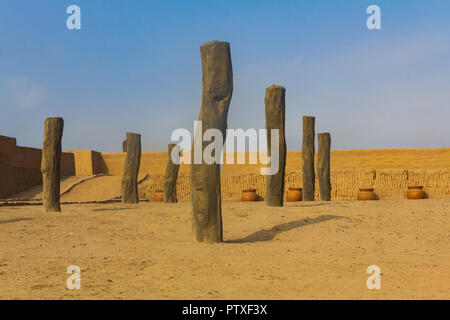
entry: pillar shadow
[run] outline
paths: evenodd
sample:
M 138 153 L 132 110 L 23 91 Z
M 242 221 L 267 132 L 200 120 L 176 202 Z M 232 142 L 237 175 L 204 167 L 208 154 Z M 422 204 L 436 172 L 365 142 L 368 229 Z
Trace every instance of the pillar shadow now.
M 136 210 L 137 208 L 138 207 L 133 207 L 131 208 L 106 208 L 92 209 L 92 211 L 97 212 L 111 211 L 115 211 L 132 210 Z
M 261 230 L 251 234 L 243 238 L 236 239 L 224 241 L 226 243 L 248 243 L 273 240 L 275 236 L 283 232 L 286 232 L 298 228 L 317 223 L 319 223 L 334 219 L 338 219 L 342 218 L 341 216 L 327 215 L 322 215 L 316 218 L 308 219 L 302 219 L 289 222 L 281 224 L 275 226 L 269 230 Z
M 32 220 L 32 218 L 18 218 L 16 219 L 6 220 L 0 221 L 0 224 L 4 224 L 17 222 L 26 221 Z
M 294 203 L 290 203 L 286 202 L 289 204 L 289 207 L 313 207 L 324 206 L 331 205 L 334 203 L 328 202 L 318 203 L 308 204 L 303 201 L 302 202 Z

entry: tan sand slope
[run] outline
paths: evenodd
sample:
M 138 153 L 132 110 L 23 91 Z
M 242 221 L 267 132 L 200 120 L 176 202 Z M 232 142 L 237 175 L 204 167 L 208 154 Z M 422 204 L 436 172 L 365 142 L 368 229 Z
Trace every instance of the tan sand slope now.
M 97 176 L 83 177 L 75 176 L 73 177 L 63 178 L 61 181 L 61 202 L 76 202 L 99 201 L 111 200 L 120 196 L 121 176 Z M 19 199 L 42 199 L 42 185 L 39 185 L 19 194 L 13 196 L 12 198 Z M 146 176 L 139 177 L 139 182 L 141 183 L 145 182 Z M 140 193 L 144 194 L 143 189 Z M 142 198 L 146 198 L 143 195 Z
M 73 202 L 88 201 L 101 201 L 113 199 L 115 197 L 120 196 L 120 189 L 121 177 L 117 176 L 99 176 L 94 179 L 88 180 L 76 186 L 69 192 L 65 194 L 61 197 L 61 201 Z
M 65 193 L 61 198 L 61 201 L 66 202 L 74 202 L 97 201 L 104 201 L 121 197 L 121 176 L 99 176 L 92 179 L 87 180 L 77 185 L 69 192 Z M 145 183 L 148 176 L 144 175 L 138 178 L 140 197 L 141 199 L 145 199 L 141 185 L 141 184 Z
M 63 177 L 61 180 L 60 188 L 61 192 L 61 194 L 65 193 L 75 185 L 82 182 L 83 180 L 88 179 L 91 177 L 83 176 L 71 176 L 69 177 Z M 37 185 L 25 191 L 15 195 L 10 198 L 23 199 L 42 199 L 42 185 Z
M 223 202 L 223 210 L 225 243 L 216 245 L 194 244 L 191 237 L 190 203 L 169 205 L 154 203 L 124 206 L 119 203 L 111 204 L 63 205 L 61 214 L 42 214 L 40 207 L 0 207 L 0 299 L 273 299 L 450 299 L 450 253 L 448 249 L 450 224 L 450 200 L 442 200 L 396 200 L 372 202 L 345 202 L 289 204 L 282 208 L 267 208 L 264 203 Z M 81 290 L 66 290 L 67 268 L 70 264 L 81 267 Z M 366 286 L 368 275 L 366 271 L 369 265 L 379 265 L 381 273 L 381 290 L 368 290 Z

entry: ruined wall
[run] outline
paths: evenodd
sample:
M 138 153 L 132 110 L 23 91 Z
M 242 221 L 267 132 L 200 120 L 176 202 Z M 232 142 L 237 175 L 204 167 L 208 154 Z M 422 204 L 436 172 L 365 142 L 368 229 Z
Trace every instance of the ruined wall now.
M 144 173 L 155 174 L 165 174 L 166 165 L 168 160 L 168 156 L 167 152 L 142 152 L 141 155 L 140 170 L 140 174 L 146 174 Z M 103 173 L 111 175 L 122 175 L 123 169 L 123 165 L 126 157 L 126 153 L 101 153 L 103 160 Z M 190 173 L 190 166 L 181 164 L 180 168 L 180 172 L 186 173 Z
M 15 138 L 0 136 L 0 198 L 5 198 L 30 188 L 31 187 L 42 183 L 42 176 L 40 171 L 41 161 L 41 149 L 31 148 L 18 146 Z M 61 160 L 61 176 L 70 176 L 75 174 L 74 156 L 70 153 L 63 153 Z
M 73 154 L 74 158 L 75 168 L 75 176 L 89 176 L 98 174 L 105 173 L 104 162 L 101 153 L 96 151 L 90 150 L 70 150 L 65 152 Z
M 373 187 L 380 198 L 385 199 L 405 198 L 407 185 L 423 185 L 429 197 L 449 197 L 450 148 L 438 148 L 436 149 L 392 149 L 370 150 L 331 150 L 331 169 L 332 199 L 339 200 L 354 200 L 360 187 Z M 239 200 L 243 189 L 255 188 L 260 196 L 265 197 L 265 177 L 259 174 L 260 164 L 250 165 L 228 165 L 224 164 L 222 170 L 221 186 L 223 200 Z M 152 200 L 155 190 L 163 189 L 163 177 L 168 157 L 166 152 L 142 153 L 140 174 L 150 173 L 150 178 L 143 187 L 142 192 L 147 194 Z M 288 151 L 286 167 L 286 187 L 302 187 L 301 172 L 302 163 L 300 151 Z M 190 165 L 181 164 L 177 186 L 178 200 L 188 200 L 190 191 Z M 102 153 L 107 173 L 114 175 L 121 175 L 125 153 Z M 316 189 L 316 198 L 318 199 L 318 189 Z M 246 154 L 247 162 L 250 155 Z M 318 180 L 315 185 L 318 188 Z
M 381 149 L 359 150 L 332 150 L 330 154 L 330 163 L 331 169 L 407 169 L 443 169 L 450 168 L 450 148 L 429 148 L 427 149 Z M 141 166 L 140 170 L 141 174 L 164 174 L 166 165 L 168 158 L 167 152 L 143 152 L 141 158 Z M 115 175 L 121 175 L 126 153 L 102 153 L 104 164 L 104 173 Z M 225 164 L 222 169 L 222 173 L 232 175 L 248 174 L 252 173 L 256 174 L 260 173 L 261 164 L 229 164 Z M 286 171 L 301 170 L 302 166 L 301 151 L 287 151 Z M 179 173 L 190 173 L 190 169 L 189 165 L 181 164 Z M 247 163 L 250 155 L 246 152 L 246 159 Z
M 332 195 L 333 199 L 355 199 L 358 187 L 374 187 L 381 198 L 402 198 L 405 194 L 407 184 L 423 184 L 430 197 L 449 196 L 450 147 L 438 149 L 391 149 L 369 150 L 331 150 L 331 167 Z M 18 147 L 15 138 L 0 136 L 0 198 L 6 198 L 41 183 L 42 179 L 40 171 L 41 149 Z M 89 176 L 97 174 L 122 175 L 123 165 L 127 153 L 102 153 L 90 150 L 63 151 L 61 168 L 63 176 L 77 175 L 82 176 Z M 259 175 L 260 164 L 224 164 L 222 170 L 222 186 L 223 200 L 239 199 L 242 189 L 253 187 L 257 189 L 259 194 L 264 198 L 265 186 L 265 178 Z M 163 177 L 168 159 L 167 152 L 144 152 L 141 156 L 140 176 L 150 174 L 147 190 L 143 191 L 153 193 L 157 188 L 162 189 Z M 301 151 L 288 151 L 286 166 L 286 187 L 302 185 L 300 172 L 302 165 Z M 178 190 L 178 199 L 188 200 L 190 181 L 189 182 L 190 165 L 180 164 Z M 245 156 L 248 163 L 249 154 Z
M 450 169 L 436 169 L 432 170 L 416 169 L 407 170 L 397 169 L 379 169 L 375 170 L 365 169 L 341 169 L 337 170 L 331 170 L 331 179 L 332 189 L 331 194 L 332 200 L 356 200 L 358 189 L 364 187 L 370 187 L 375 189 L 375 193 L 382 199 L 399 199 L 406 198 L 407 186 L 414 185 L 422 185 L 429 198 L 437 198 L 450 197 Z M 264 198 L 266 189 L 265 180 L 265 176 L 255 174 L 233 175 L 222 174 L 221 178 L 222 200 L 240 200 L 242 190 L 251 188 L 256 189 L 258 195 Z M 154 194 L 156 190 L 162 190 L 163 184 L 163 175 L 151 175 L 150 177 L 142 187 L 145 194 L 149 199 L 153 199 Z M 177 196 L 180 201 L 185 201 L 190 199 L 190 178 L 189 174 L 180 174 L 177 184 Z M 290 187 L 302 187 L 302 178 L 301 171 L 288 171 L 285 178 L 286 190 Z M 318 180 L 316 181 L 315 199 L 319 200 Z

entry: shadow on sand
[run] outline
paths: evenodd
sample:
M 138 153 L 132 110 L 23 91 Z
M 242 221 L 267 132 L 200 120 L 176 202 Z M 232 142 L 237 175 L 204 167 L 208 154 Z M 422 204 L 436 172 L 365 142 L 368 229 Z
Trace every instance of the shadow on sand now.
M 281 224 L 275 226 L 269 230 L 261 230 L 251 234 L 243 238 L 224 241 L 226 243 L 247 243 L 263 241 L 268 241 L 273 240 L 275 236 L 283 232 L 286 232 L 298 228 L 317 223 L 319 223 L 334 219 L 338 219 L 342 218 L 341 216 L 327 215 L 322 215 L 318 217 L 310 219 L 302 219 Z
M 18 218 L 16 219 L 6 220 L 0 221 L 0 224 L 4 224 L 17 222 L 26 221 L 32 220 L 32 218 Z
M 139 208 L 136 207 L 126 208 L 120 207 L 122 208 L 105 208 L 93 209 L 91 210 L 95 212 L 112 211 L 116 211 L 131 210 L 135 210 Z
M 331 202 L 327 202 L 312 204 L 308 204 L 300 202 L 297 204 L 291 203 L 290 202 L 289 207 L 316 207 L 321 206 L 332 205 L 332 203 Z

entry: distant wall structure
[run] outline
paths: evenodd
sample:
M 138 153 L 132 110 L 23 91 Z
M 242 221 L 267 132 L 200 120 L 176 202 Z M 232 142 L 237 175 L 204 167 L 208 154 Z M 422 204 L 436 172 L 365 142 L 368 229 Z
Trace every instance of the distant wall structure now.
M 65 152 L 73 154 L 74 158 L 75 174 L 73 175 L 80 176 L 88 176 L 105 173 L 105 167 L 102 155 L 101 153 L 96 151 L 90 150 L 70 150 Z
M 450 148 L 428 149 L 389 149 L 367 150 L 332 150 L 330 156 L 331 170 L 332 200 L 354 200 L 359 187 L 373 187 L 381 199 L 392 199 L 405 197 L 407 185 L 422 185 L 430 198 L 441 197 L 450 197 Z M 0 136 L 0 198 L 6 198 L 42 183 L 40 168 L 41 162 L 41 149 L 17 146 L 16 138 Z M 103 153 L 91 150 L 63 151 L 61 166 L 62 176 L 89 176 L 99 174 L 114 175 L 118 176 L 122 175 L 126 153 Z M 222 168 L 222 199 L 227 200 L 239 200 L 243 189 L 255 188 L 261 197 L 265 197 L 265 177 L 260 175 L 261 164 L 225 164 Z M 152 198 L 152 191 L 163 188 L 163 179 L 168 159 L 168 152 L 145 152 L 141 153 L 140 177 L 148 172 L 150 176 L 143 191 Z M 302 164 L 301 151 L 287 151 L 285 187 L 302 187 L 301 172 Z M 177 186 L 177 196 L 180 201 L 189 200 L 190 187 L 190 165 L 180 164 Z M 318 189 L 316 191 L 316 199 L 318 199 Z M 249 154 L 247 153 L 246 158 L 248 163 Z
M 17 142 L 15 138 L 0 136 L 0 198 L 5 198 L 28 189 L 31 187 L 42 183 L 42 177 L 40 169 L 42 152 L 41 149 L 17 146 Z M 71 176 L 75 174 L 74 158 L 73 154 L 64 152 L 61 159 L 61 176 Z
M 330 157 L 330 165 L 332 170 L 343 169 L 422 169 L 426 170 L 437 169 L 446 169 L 450 168 L 450 148 L 426 148 L 422 149 L 379 149 L 357 150 L 331 150 Z M 141 166 L 140 173 L 145 173 L 163 175 L 165 172 L 168 156 L 167 152 L 143 152 L 141 156 Z M 126 153 L 101 153 L 104 163 L 103 173 L 113 175 L 121 175 Z M 224 164 L 222 168 L 222 173 L 230 175 L 244 175 L 252 173 L 258 175 L 262 166 L 263 165 L 259 164 Z M 302 160 L 301 151 L 287 151 L 286 172 L 290 171 L 301 170 L 302 166 Z M 191 166 L 181 163 L 179 173 L 189 173 Z M 246 162 L 249 163 L 249 153 L 246 153 Z
M 418 185 L 423 186 L 426 193 L 429 198 L 435 198 L 450 197 L 450 169 L 437 169 L 431 170 L 415 169 L 411 170 L 393 169 L 379 169 L 375 170 L 361 169 L 340 169 L 338 170 L 331 170 L 331 200 L 356 200 L 358 188 L 374 188 L 377 195 L 380 199 L 406 199 L 407 186 Z M 256 189 L 257 194 L 264 199 L 266 190 L 265 176 L 255 174 L 233 175 L 222 174 L 221 178 L 222 194 L 222 200 L 229 200 L 240 201 L 242 190 L 249 189 Z M 179 201 L 188 201 L 190 198 L 190 176 L 187 174 L 180 174 L 177 183 L 177 196 Z M 152 200 L 156 190 L 162 189 L 164 179 L 162 175 L 151 175 L 145 186 L 145 196 Z M 302 175 L 300 170 L 286 172 L 285 183 L 285 193 L 289 187 L 302 187 Z M 316 180 L 315 196 L 315 200 L 319 200 L 319 193 L 318 184 Z

